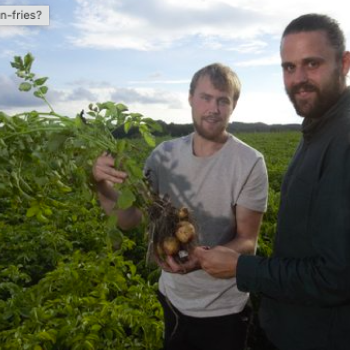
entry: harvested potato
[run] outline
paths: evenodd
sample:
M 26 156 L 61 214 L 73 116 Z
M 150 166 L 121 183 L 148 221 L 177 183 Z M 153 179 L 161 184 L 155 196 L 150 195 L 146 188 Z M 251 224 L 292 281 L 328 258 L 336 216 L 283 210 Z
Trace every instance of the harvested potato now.
M 167 237 L 166 237 L 163 242 L 163 246 L 164 252 L 168 255 L 174 255 L 178 253 L 180 249 L 180 244 L 179 240 L 175 237 L 171 236 Z
M 180 220 L 185 220 L 189 218 L 189 209 L 185 207 L 181 207 L 178 212 L 178 216 Z
M 175 235 L 180 242 L 183 243 L 187 243 L 193 240 L 195 236 L 195 229 L 194 225 L 187 221 L 183 221 L 179 223 L 177 230 L 176 229 Z

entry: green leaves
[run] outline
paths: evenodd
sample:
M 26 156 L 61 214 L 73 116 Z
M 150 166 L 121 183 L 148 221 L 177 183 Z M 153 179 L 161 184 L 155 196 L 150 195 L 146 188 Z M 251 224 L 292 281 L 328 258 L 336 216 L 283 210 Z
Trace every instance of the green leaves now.
M 132 206 L 134 203 L 136 199 L 135 195 L 131 189 L 127 187 L 123 188 L 122 187 L 119 191 L 119 194 L 117 202 L 117 207 L 120 209 L 126 209 Z
M 48 91 L 48 87 L 44 86 L 42 86 L 34 92 L 34 96 L 38 97 L 39 98 L 43 98 L 44 96 L 47 92 Z
M 30 91 L 32 87 L 32 84 L 31 84 L 27 82 L 24 82 L 20 84 L 19 89 L 21 91 Z
M 46 77 L 42 77 L 44 78 L 41 78 L 34 80 L 34 85 L 36 86 L 40 86 L 44 84 L 47 80 L 48 78 Z
M 47 80 L 47 77 L 35 78 L 35 74 L 31 72 L 32 65 L 34 61 L 34 57 L 31 53 L 27 53 L 23 58 L 19 56 L 15 56 L 13 62 L 11 62 L 11 66 L 16 69 L 16 75 L 20 78 L 26 80 L 19 85 L 19 90 L 22 91 L 27 92 L 33 89 L 35 90 L 33 93 L 36 97 L 44 100 L 49 107 L 52 112 L 53 112 L 51 105 L 47 101 L 45 96 L 48 90 L 48 87 L 43 85 Z
M 132 205 L 137 205 L 141 207 L 151 199 L 147 197 L 147 191 L 139 191 L 144 187 L 143 180 L 142 165 L 132 159 L 137 151 L 147 152 L 147 147 L 155 147 L 155 140 L 150 131 L 160 128 L 156 122 L 149 118 L 145 118 L 142 114 L 128 111 L 128 107 L 123 104 L 109 101 L 89 105 L 89 109 L 86 118 L 83 111 L 78 114 L 75 119 L 59 115 L 55 112 L 45 97 L 48 90 L 46 84 L 48 77 L 37 78 L 31 70 L 34 58 L 29 52 L 24 58 L 16 56 L 11 64 L 16 70 L 16 74 L 24 80 L 18 88 L 22 91 L 27 92 L 33 90 L 33 95 L 44 100 L 50 109 L 49 113 L 35 111 L 18 115 L 13 118 L 2 117 L 6 123 L 6 128 L 13 130 L 4 137 L 5 142 L 16 141 L 22 152 L 25 150 L 29 157 L 40 163 L 47 168 L 45 175 L 37 177 L 41 182 L 36 181 L 38 186 L 42 187 L 46 190 L 55 186 L 61 193 L 69 193 L 73 190 L 70 185 L 57 179 L 53 182 L 45 179 L 53 170 L 57 171 L 56 161 L 41 159 L 42 152 L 30 152 L 29 138 L 32 138 L 31 143 L 37 138 L 44 138 L 35 143 L 37 148 L 41 141 L 46 145 L 47 149 L 52 152 L 59 151 L 59 147 L 64 147 L 72 153 L 78 154 L 80 159 L 85 152 L 88 159 L 88 163 L 92 164 L 94 157 L 107 150 L 115 156 L 117 167 L 129 173 L 129 179 L 122 189 L 118 205 L 123 208 Z M 133 138 L 115 138 L 113 132 L 119 128 L 123 128 L 126 134 L 132 133 Z M 17 184 L 20 193 L 29 200 L 31 195 Z M 39 211 L 34 216 L 44 223 L 46 215 Z M 139 138 L 135 138 L 135 129 L 137 135 L 141 136 L 144 144 L 141 143 Z M 69 158 L 65 163 L 69 166 L 74 166 Z M 43 198 L 48 193 L 42 193 Z
M 34 58 L 32 54 L 28 53 L 29 54 L 25 55 L 23 62 L 24 62 L 23 66 L 25 71 L 28 73 L 30 72 L 32 64 L 34 60 Z
M 0 330 L 0 341 L 4 349 L 14 349 L 17 339 L 21 339 L 21 345 L 25 348 L 40 346 L 44 349 L 86 349 L 88 344 L 95 350 L 129 349 L 138 350 L 144 349 L 153 350 L 160 349 L 163 329 L 161 308 L 154 293 L 155 289 L 144 281 L 139 275 L 135 274 L 135 265 L 126 261 L 117 253 L 109 253 L 102 251 L 98 254 L 94 252 L 84 253 L 77 251 L 70 258 L 59 264 L 55 270 L 49 273 L 37 284 L 20 293 L 14 293 L 11 302 L 16 308 L 12 307 L 12 314 L 6 304 L 0 305 L 0 310 L 10 320 L 19 312 L 26 316 L 19 320 L 20 326 L 15 328 L 16 333 Z
M 29 53 L 25 55 L 23 59 L 22 58 L 21 56 L 16 56 L 15 55 L 13 63 L 12 61 L 10 65 L 16 69 L 18 70 L 16 71 L 22 75 L 26 73 L 30 73 L 31 67 L 34 60 L 33 54 Z
M 144 266 L 145 250 L 143 235 L 138 232 L 132 240 L 124 235 L 116 226 L 116 218 L 112 217 L 108 220 L 98 204 L 91 179 L 91 168 L 96 157 L 107 150 L 116 156 L 116 166 L 129 173 L 128 179 L 120 188 L 120 195 L 116 205 L 120 208 L 127 208 L 132 205 L 143 206 L 141 190 L 143 186 L 142 162 L 148 153 L 146 141 L 139 135 L 149 133 L 148 123 L 141 114 L 129 112 L 125 105 L 110 101 L 90 105 L 87 113 L 79 112 L 74 119 L 56 113 L 46 99 L 48 90 L 46 77 L 38 77 L 32 71 L 34 58 L 30 53 L 24 57 L 16 56 L 11 64 L 22 81 L 18 90 L 32 93 L 49 107 L 49 111 L 31 111 L 10 116 L 0 111 L 0 334 L 1 349 L 79 349 L 110 350 L 114 349 L 147 350 L 161 349 L 162 339 L 162 321 L 161 308 L 156 299 L 154 286 L 140 275 L 140 269 Z M 116 139 L 113 135 L 114 129 L 126 127 L 141 129 L 137 136 Z

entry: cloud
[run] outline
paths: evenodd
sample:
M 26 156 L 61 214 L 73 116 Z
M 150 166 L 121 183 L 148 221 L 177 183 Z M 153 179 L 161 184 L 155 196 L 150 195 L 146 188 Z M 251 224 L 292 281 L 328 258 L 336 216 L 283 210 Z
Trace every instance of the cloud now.
M 6 58 L 9 62 L 12 61 L 13 58 L 16 54 L 17 53 L 13 50 L 6 49 L 2 49 L 0 52 L 0 58 Z
M 30 35 L 30 31 L 27 27 L 23 26 L 0 26 L 0 38 L 7 39 L 15 37 L 25 37 Z
M 127 104 L 160 104 L 167 105 L 171 108 L 181 108 L 182 104 L 181 100 L 177 96 L 176 94 L 167 91 L 163 91 L 155 89 L 146 89 L 116 88 L 111 94 L 111 98 L 113 101 L 120 102 Z
M 44 101 L 34 96 L 31 91 L 27 92 L 22 92 L 17 89 L 22 81 L 15 75 L 8 76 L 0 75 L 0 84 L 1 88 L 0 101 L 0 109 L 29 109 L 40 107 L 47 107 Z M 78 88 L 66 91 L 49 89 L 46 97 L 50 103 L 54 105 L 56 103 L 80 100 L 92 98 L 94 95 L 85 89 L 83 88 Z
M 169 80 L 155 80 L 151 79 L 149 80 L 131 81 L 130 80 L 129 84 L 153 84 L 172 85 L 176 85 L 180 84 L 181 85 L 186 84 L 186 89 L 191 81 L 188 79 Z
M 280 66 L 280 62 L 281 62 L 279 54 L 277 54 L 270 56 L 260 57 L 256 59 L 247 60 L 233 63 L 235 66 L 244 67 L 251 67 L 266 66 L 270 66 L 275 65 Z
M 87 89 L 83 87 L 79 87 L 75 89 L 74 89 L 67 94 L 64 94 L 66 95 L 59 100 L 64 101 L 77 101 L 84 100 L 93 101 L 96 99 L 96 95 L 88 89 Z
M 0 76 L 0 84 L 1 88 L 0 101 L 0 108 L 21 107 L 26 106 L 31 107 L 43 105 L 43 102 L 29 93 L 19 92 L 18 88 L 20 81 L 16 76 L 9 76 L 11 77 L 4 76 Z
M 85 0 L 77 0 L 76 19 L 76 26 L 79 32 L 79 36 L 71 37 L 71 41 L 76 45 L 82 47 L 91 47 L 103 49 L 111 49 L 160 50 L 178 44 L 192 37 L 204 42 L 206 38 L 220 40 L 252 38 L 263 32 L 268 32 L 271 21 L 268 15 L 261 15 L 258 11 L 235 6 L 224 1 L 208 2 L 206 6 L 184 6 L 183 2 L 180 7 L 170 0 L 150 0 L 146 1 L 132 0 L 125 1 L 111 0 L 97 0 L 93 2 Z
M 255 92 L 248 91 L 242 95 L 232 116 L 232 121 L 239 121 L 249 123 L 262 122 L 268 124 L 285 124 L 286 122 L 300 124 L 302 120 L 295 112 L 284 91 L 276 92 L 263 91 Z
M 129 106 L 138 106 L 142 105 L 151 106 L 161 106 L 172 109 L 178 109 L 183 107 L 183 100 L 178 94 L 158 89 L 144 88 L 122 88 L 107 86 L 101 83 L 86 82 L 78 81 L 70 84 L 75 87 L 61 90 L 49 90 L 47 94 L 47 99 L 53 107 L 58 113 L 73 115 L 76 111 L 67 106 L 76 106 L 78 109 L 91 103 L 109 101 L 113 101 L 119 103 L 124 103 Z M 25 93 L 18 90 L 20 79 L 13 75 L 9 77 L 5 76 L 0 76 L 0 85 L 2 89 L 0 96 L 0 109 L 7 113 L 12 114 L 22 111 L 35 109 L 46 110 L 47 107 L 44 101 L 33 96 L 31 92 Z
M 159 89 L 141 87 L 143 88 L 119 87 L 113 86 L 110 82 L 96 81 L 92 81 L 88 79 L 82 79 L 70 82 L 68 85 L 75 88 L 66 90 L 65 97 L 60 100 L 72 101 L 73 100 L 84 100 L 92 102 L 101 101 L 99 102 L 110 100 L 115 102 L 119 102 L 127 104 L 161 104 L 165 105 L 178 106 L 182 104 L 178 94 Z M 130 81 L 129 84 L 141 85 L 144 86 L 148 84 L 181 84 L 186 83 L 186 89 L 190 81 L 186 80 L 151 80 L 139 81 Z M 159 77 L 158 72 L 154 77 Z
M 264 49 L 268 46 L 267 42 L 260 40 L 251 40 L 253 41 L 246 42 L 238 45 L 234 47 L 228 48 L 228 51 L 235 51 L 239 53 L 246 54 L 255 53 L 253 54 L 258 54 L 264 51 Z
M 75 10 L 77 34 L 71 35 L 69 39 L 75 45 L 79 47 L 102 49 L 128 49 L 145 51 L 154 50 L 161 50 L 188 44 L 193 42 L 200 47 L 204 46 L 213 49 L 235 50 L 247 53 L 258 52 L 266 48 L 266 43 L 260 39 L 267 35 L 272 35 L 278 41 L 283 29 L 290 20 L 303 13 L 314 12 L 316 4 L 318 12 L 333 14 L 339 17 L 339 10 L 335 9 L 342 6 L 340 0 L 335 0 L 331 3 L 321 3 L 314 1 L 295 0 L 292 5 L 283 1 L 267 0 L 263 1 L 257 0 L 151 0 L 144 1 L 136 0 L 123 1 L 119 0 L 76 0 L 77 6 Z M 344 14 L 343 21 L 344 25 L 348 23 Z

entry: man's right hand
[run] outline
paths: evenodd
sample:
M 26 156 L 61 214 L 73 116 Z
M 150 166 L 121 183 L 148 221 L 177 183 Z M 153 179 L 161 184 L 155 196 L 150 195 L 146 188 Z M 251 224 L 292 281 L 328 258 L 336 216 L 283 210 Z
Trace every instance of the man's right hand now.
M 141 211 L 133 207 L 123 210 L 115 209 L 115 204 L 118 199 L 118 192 L 114 189 L 113 184 L 122 183 L 126 180 L 127 176 L 125 172 L 115 169 L 115 161 L 113 157 L 105 151 L 103 154 L 96 159 L 92 169 L 92 175 L 96 185 L 97 194 L 101 205 L 107 214 L 108 216 L 114 212 L 118 215 L 118 224 L 119 228 L 126 230 L 130 229 L 138 225 L 142 219 L 142 215 Z
M 115 161 L 113 157 L 106 152 L 105 151 L 102 155 L 97 158 L 93 166 L 92 170 L 92 174 L 94 179 L 97 183 L 104 182 L 110 182 L 114 184 L 117 183 L 123 183 L 127 177 L 127 175 L 125 172 L 115 169 L 114 165 Z
M 198 259 L 203 270 L 215 278 L 219 278 L 223 279 L 235 277 L 236 275 L 237 262 L 240 255 L 239 253 L 232 249 L 224 246 L 217 246 L 210 249 L 205 248 L 199 246 L 194 249 L 194 254 Z

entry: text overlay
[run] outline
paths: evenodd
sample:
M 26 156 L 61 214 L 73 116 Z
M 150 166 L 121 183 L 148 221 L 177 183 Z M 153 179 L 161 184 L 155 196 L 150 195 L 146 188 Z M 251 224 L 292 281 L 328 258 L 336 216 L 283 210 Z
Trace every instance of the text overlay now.
M 5 6 L 0 5 L 0 26 L 6 25 L 17 26 L 17 25 L 24 26 L 49 26 L 49 6 L 44 5 L 40 6 L 19 6 L 15 5 L 11 6 Z

